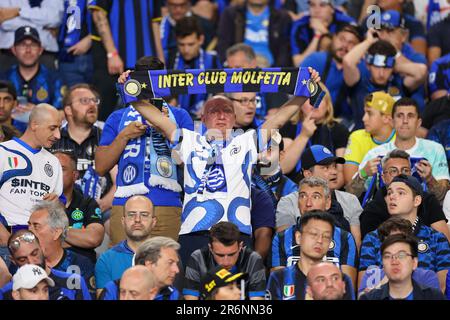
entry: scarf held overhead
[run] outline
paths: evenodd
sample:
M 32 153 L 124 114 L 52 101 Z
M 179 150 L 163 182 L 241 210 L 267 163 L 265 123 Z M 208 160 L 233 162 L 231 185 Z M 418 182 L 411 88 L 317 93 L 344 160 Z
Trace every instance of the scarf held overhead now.
M 121 87 L 121 96 L 125 104 L 142 99 L 147 99 L 184 94 L 227 93 L 232 92 L 258 92 L 262 93 L 279 92 L 301 96 L 310 97 L 312 106 L 318 107 L 324 95 L 323 90 L 310 78 L 310 74 L 307 68 L 264 68 L 260 69 L 187 69 L 183 71 L 177 70 L 156 70 L 132 72 L 127 80 Z

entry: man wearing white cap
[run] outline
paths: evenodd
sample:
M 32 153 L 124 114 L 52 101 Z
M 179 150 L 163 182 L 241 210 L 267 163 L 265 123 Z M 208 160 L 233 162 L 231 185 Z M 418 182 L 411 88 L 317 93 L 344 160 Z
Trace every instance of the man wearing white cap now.
M 46 271 L 39 266 L 30 264 L 26 264 L 18 269 L 16 273 L 13 277 L 13 288 L 12 295 L 14 300 L 49 300 L 49 286 L 54 288 L 55 284 L 54 281 L 47 275 Z

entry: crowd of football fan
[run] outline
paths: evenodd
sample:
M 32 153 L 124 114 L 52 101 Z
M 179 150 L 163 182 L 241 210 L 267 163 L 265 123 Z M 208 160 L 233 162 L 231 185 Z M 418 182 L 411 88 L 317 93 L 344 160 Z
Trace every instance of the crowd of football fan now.
M 450 298 L 450 172 L 450 40 L 450 0 L 0 0 L 0 299 L 9 300 L 249 300 L 440 300 Z M 183 94 L 140 100 L 125 104 L 118 92 L 133 71 L 273 67 L 306 68 L 325 94 L 318 107 L 306 97 L 278 93 L 236 92 L 217 94 Z

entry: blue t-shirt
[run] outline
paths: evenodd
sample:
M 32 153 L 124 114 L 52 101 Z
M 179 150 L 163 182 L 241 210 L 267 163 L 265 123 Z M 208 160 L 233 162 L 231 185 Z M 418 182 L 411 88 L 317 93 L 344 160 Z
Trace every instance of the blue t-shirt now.
M 355 126 L 353 130 L 363 129 L 364 127 L 362 120 L 364 113 L 364 105 L 365 97 L 370 93 L 378 91 L 384 91 L 390 94 L 395 99 L 405 96 L 405 90 L 403 85 L 403 81 L 400 75 L 394 73 L 388 81 L 388 83 L 384 86 L 379 86 L 375 84 L 370 80 L 371 76 L 370 72 L 366 65 L 365 61 L 362 61 L 357 65 L 360 73 L 360 80 L 352 87 L 351 87 L 349 92 L 351 99 L 351 107 L 353 118 L 355 122 Z
M 430 69 L 429 76 L 429 91 L 430 95 L 439 90 L 445 90 L 450 93 L 450 53 L 434 61 Z
M 99 258 L 95 266 L 95 275 L 96 285 L 97 289 L 101 289 L 105 287 L 108 282 L 120 279 L 124 271 L 132 266 L 132 261 L 134 253 L 127 244 L 126 239 L 115 246 L 103 253 Z
M 411 45 L 405 43 L 403 46 L 401 51 L 404 56 L 408 59 L 415 63 L 421 63 L 427 65 L 427 61 L 425 56 L 422 54 L 416 52 Z M 420 110 L 422 113 L 425 107 L 425 99 L 426 95 L 425 90 L 425 86 L 424 84 L 420 86 L 417 89 L 410 93 L 411 98 L 416 99 L 414 100 L 417 101 Z
M 450 164 L 450 119 L 449 119 L 442 121 L 432 127 L 429 131 L 427 137 L 427 139 L 432 140 L 436 142 L 441 144 L 444 147 L 448 164 Z
M 29 102 L 34 104 L 47 103 L 58 109 L 62 109 L 62 99 L 65 92 L 66 88 L 60 76 L 57 72 L 47 69 L 45 66 L 41 64 L 37 73 L 34 77 L 27 82 L 22 78 L 17 65 L 12 66 L 9 70 L 4 73 L 0 78 L 12 82 L 17 92 L 17 96 L 26 96 Z
M 246 17 L 246 27 L 244 41 L 247 44 L 251 46 L 257 55 L 260 55 L 267 59 L 270 66 L 272 66 L 274 62 L 274 59 L 269 47 L 269 22 L 270 12 L 269 7 L 265 7 L 267 8 L 259 15 L 255 15 L 250 12 L 250 10 L 247 10 Z
M 153 203 L 156 206 L 176 206 L 181 207 L 180 194 L 176 192 L 162 188 L 150 186 L 148 182 L 150 173 L 146 172 L 144 178 L 145 186 L 151 191 L 146 195 Z M 108 146 L 112 143 L 119 133 L 118 129 L 124 112 L 129 110 L 127 108 L 123 108 L 116 111 L 111 114 L 106 121 L 103 129 L 101 139 L 99 145 L 102 146 Z M 169 106 L 175 118 L 178 127 L 193 130 L 193 121 L 187 112 L 183 109 Z M 112 205 L 123 206 L 128 198 L 119 198 L 115 197 Z
M 291 31 L 290 39 L 291 45 L 292 55 L 301 54 L 308 47 L 309 43 L 313 40 L 314 34 L 314 30 L 310 26 L 310 15 L 308 14 L 293 23 Z M 355 20 L 351 17 L 345 14 L 337 9 L 335 9 L 333 20 L 328 28 L 330 34 L 334 34 L 342 25 L 351 24 L 356 24 Z
M 332 60 L 330 66 L 329 70 L 328 75 L 325 81 L 325 84 L 329 91 L 331 96 L 334 108 L 334 113 L 336 117 L 345 116 L 351 116 L 351 110 L 346 98 L 348 96 L 348 92 L 347 88 L 344 83 L 343 70 L 339 70 L 334 60 Z M 322 75 L 324 74 L 326 65 L 327 57 L 330 54 L 326 52 L 314 52 L 306 57 L 301 64 L 301 67 L 311 67 L 318 71 Z M 341 90 L 343 90 L 344 94 L 339 104 L 336 104 Z

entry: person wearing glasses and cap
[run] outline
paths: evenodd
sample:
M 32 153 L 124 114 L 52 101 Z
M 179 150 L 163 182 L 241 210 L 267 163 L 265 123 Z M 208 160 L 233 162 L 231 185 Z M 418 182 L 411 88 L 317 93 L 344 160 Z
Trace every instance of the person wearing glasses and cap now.
M 419 266 L 418 253 L 421 249 L 421 244 L 416 241 L 412 236 L 400 234 L 396 234 L 387 237 L 382 244 L 380 249 L 383 267 L 388 280 L 388 282 L 380 287 L 362 295 L 359 300 L 445 300 L 443 293 L 436 288 L 426 287 L 417 283 L 412 277 L 413 271 Z
M 355 123 L 354 129 L 360 129 L 364 127 L 362 120 L 364 109 L 364 100 L 367 94 L 377 91 L 384 91 L 388 93 L 396 100 L 407 95 L 413 95 L 425 82 L 427 75 L 427 67 L 425 64 L 412 62 L 404 58 L 390 42 L 384 40 L 380 40 L 376 30 L 370 29 L 367 33 L 366 39 L 350 50 L 343 60 L 344 79 L 345 83 L 350 89 L 352 112 Z M 424 105 L 423 96 L 420 103 L 423 110 Z M 362 61 L 365 55 L 365 63 Z
M 55 282 L 47 275 L 46 271 L 39 266 L 30 264 L 26 264 L 18 269 L 12 280 L 13 286 L 12 296 L 14 300 L 49 300 L 49 287 L 55 287 Z
M 418 215 L 418 208 L 422 201 L 423 197 L 423 187 L 415 177 L 408 175 L 401 174 L 392 179 L 388 187 L 385 199 L 387 206 L 387 210 L 390 215 L 396 215 L 401 217 L 410 221 L 412 225 L 413 234 L 418 240 L 418 266 L 422 268 L 436 272 L 438 276 L 442 291 L 445 287 L 446 278 L 450 265 L 450 247 L 445 235 L 425 225 L 423 221 L 424 219 Z M 362 279 L 365 271 L 372 265 L 380 266 L 383 262 L 381 251 L 381 242 L 379 232 L 376 230 L 371 232 L 364 237 L 361 249 L 359 269 L 359 279 Z
M 12 234 L 8 240 L 8 247 L 13 263 L 19 268 L 25 265 L 34 265 L 44 269 L 49 278 L 56 284 L 49 288 L 49 300 L 55 300 L 67 299 L 72 300 L 92 300 L 85 281 L 80 275 L 72 273 L 68 273 L 51 268 L 46 265 L 44 255 L 38 239 L 33 232 L 23 229 Z M 4 300 L 13 300 L 12 293 L 14 289 L 13 284 L 13 280 L 0 289 L 0 298 Z
M 238 273 L 234 273 L 220 266 L 219 266 L 208 272 L 202 279 L 200 287 L 202 300 L 243 300 L 242 293 L 245 289 L 241 286 L 246 282 L 242 280 L 248 279 L 248 274 L 240 272 Z
M 233 223 L 222 221 L 213 226 L 209 231 L 210 239 L 208 246 L 206 246 L 193 252 L 186 266 L 185 275 L 186 282 L 182 292 L 186 300 L 198 300 L 203 289 L 201 286 L 201 279 L 208 271 L 218 266 L 227 270 L 232 273 L 243 272 L 249 275 L 245 287 L 245 295 L 247 299 L 256 300 L 263 300 L 266 283 L 266 272 L 260 255 L 249 248 L 244 246 L 242 241 L 240 240 L 241 236 L 238 228 Z

